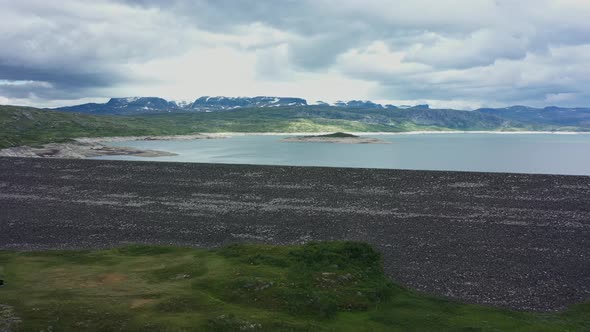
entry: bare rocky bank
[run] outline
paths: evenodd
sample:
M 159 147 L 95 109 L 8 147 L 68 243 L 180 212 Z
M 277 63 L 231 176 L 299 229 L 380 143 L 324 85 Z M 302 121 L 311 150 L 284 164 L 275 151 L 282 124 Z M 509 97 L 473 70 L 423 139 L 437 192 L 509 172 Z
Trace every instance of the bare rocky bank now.
M 144 150 L 128 147 L 110 146 L 103 143 L 128 141 L 149 140 L 188 140 L 225 138 L 226 136 L 214 134 L 205 135 L 201 134 L 196 134 L 192 135 L 147 136 L 95 137 L 97 138 L 78 138 L 68 143 L 50 143 L 39 146 L 24 146 L 8 148 L 0 150 L 0 157 L 22 157 L 45 158 L 56 158 L 79 159 L 110 155 L 127 155 L 141 157 L 149 157 L 172 156 L 177 154 L 164 151 L 150 150 Z
M 177 154 L 162 151 L 152 150 L 144 150 L 127 147 L 122 147 L 108 146 L 96 143 L 88 143 L 74 142 L 72 143 L 54 143 L 46 144 L 40 147 L 36 147 L 26 146 L 10 148 L 0 150 L 0 156 L 7 157 L 21 157 L 44 158 L 58 158 L 79 159 L 110 155 L 126 155 L 143 157 L 173 156 Z
M 568 305 L 590 300 L 590 177 L 516 174 L 382 170 L 308 167 L 289 167 L 26 158 L 0 158 L 0 249 L 21 250 L 83 248 L 104 248 L 133 243 L 191 246 L 208 248 L 239 242 L 254 242 L 276 244 L 295 244 L 315 240 L 352 240 L 368 242 L 383 254 L 385 271 L 395 281 L 417 290 L 470 302 L 527 310 L 549 311 L 563 309 Z

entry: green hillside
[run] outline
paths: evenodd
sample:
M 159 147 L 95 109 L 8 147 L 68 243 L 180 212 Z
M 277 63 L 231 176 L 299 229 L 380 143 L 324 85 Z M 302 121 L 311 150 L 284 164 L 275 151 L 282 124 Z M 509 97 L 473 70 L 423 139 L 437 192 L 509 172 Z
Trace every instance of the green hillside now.
M 292 109 L 252 109 L 233 112 L 203 113 L 190 113 L 155 115 L 145 115 L 132 117 L 112 116 L 98 116 L 61 112 L 14 106 L 0 106 L 0 148 L 24 145 L 31 145 L 52 142 L 63 142 L 79 137 L 154 135 L 164 135 L 223 132 L 313 132 L 336 131 L 399 131 L 423 129 L 442 129 L 435 127 L 419 126 L 409 123 L 390 125 L 364 122 L 357 119 L 327 118 L 320 114 L 307 118 L 305 114 Z
M 169 134 L 181 132 L 181 128 L 165 128 L 161 126 L 154 126 L 152 121 L 139 118 L 118 118 L 93 116 L 41 110 L 33 108 L 9 106 L 0 106 L 0 148 L 23 145 L 67 141 L 72 138 L 87 136 L 93 137 L 106 136 L 156 134 Z
M 590 329 L 590 309 L 587 304 L 574 306 L 562 313 L 527 313 L 460 303 L 413 292 L 390 282 L 383 273 L 379 254 L 368 245 L 350 242 L 312 243 L 300 246 L 235 245 L 211 251 L 197 249 L 143 246 L 137 245 L 108 250 L 90 251 L 0 252 L 0 279 L 5 279 L 5 286 L 0 287 L 0 330 L 29 331 L 303 331 L 581 331 Z
M 98 116 L 14 106 L 0 106 L 0 148 L 15 146 L 67 141 L 73 138 L 82 137 L 187 134 L 194 133 L 237 132 L 399 132 L 421 130 L 579 130 L 584 128 L 546 126 L 516 122 L 480 112 L 449 110 L 417 109 L 351 109 L 322 106 L 287 107 L 240 109 L 230 111 L 185 113 L 156 114 L 132 116 Z

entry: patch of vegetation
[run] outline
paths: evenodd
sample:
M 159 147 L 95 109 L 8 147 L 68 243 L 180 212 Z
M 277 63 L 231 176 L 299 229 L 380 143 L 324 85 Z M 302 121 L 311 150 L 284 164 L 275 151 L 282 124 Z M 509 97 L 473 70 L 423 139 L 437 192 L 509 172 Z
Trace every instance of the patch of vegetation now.
M 577 305 L 562 313 L 527 313 L 460 303 L 422 295 L 391 283 L 383 274 L 380 255 L 366 244 L 351 242 L 323 242 L 296 246 L 238 245 L 212 250 L 136 245 L 108 250 L 90 251 L 0 252 L 0 278 L 7 282 L 0 290 L 0 327 L 10 324 L 14 331 L 97 331 L 114 330 L 137 331 L 283 331 L 420 331 L 443 330 L 474 331 L 573 331 L 590 329 L 590 304 Z

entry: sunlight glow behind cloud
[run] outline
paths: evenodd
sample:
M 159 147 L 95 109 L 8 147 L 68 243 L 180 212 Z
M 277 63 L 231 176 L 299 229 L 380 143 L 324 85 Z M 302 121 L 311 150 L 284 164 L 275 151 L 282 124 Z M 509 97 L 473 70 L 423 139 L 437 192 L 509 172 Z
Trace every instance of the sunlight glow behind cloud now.
M 446 0 L 288 1 L 261 0 L 251 1 L 199 1 L 101 0 L 90 2 L 63 0 L 58 4 L 37 0 L 0 0 L 0 46 L 0 80 L 0 102 L 41 106 L 77 103 L 88 100 L 103 100 L 112 96 L 159 96 L 170 99 L 192 100 L 201 95 L 251 96 L 256 95 L 298 96 L 311 100 L 368 99 L 398 103 L 430 103 L 434 105 L 471 107 L 522 104 L 537 106 L 556 103 L 563 106 L 590 105 L 590 2 L 579 0 Z

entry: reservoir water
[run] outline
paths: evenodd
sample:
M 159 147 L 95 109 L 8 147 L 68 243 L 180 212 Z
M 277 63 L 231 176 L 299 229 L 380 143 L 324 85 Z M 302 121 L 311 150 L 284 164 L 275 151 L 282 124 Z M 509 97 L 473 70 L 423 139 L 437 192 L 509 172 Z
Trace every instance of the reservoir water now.
M 114 156 L 100 157 L 95 159 L 128 160 L 144 160 L 186 162 L 308 166 L 322 166 L 399 169 L 501 172 L 582 175 L 590 175 L 590 135 L 582 134 L 496 134 L 455 133 L 447 134 L 365 135 L 387 141 L 392 144 L 345 144 L 323 143 L 294 143 L 280 142 L 280 139 L 289 136 L 271 136 L 257 135 L 235 136 L 229 138 L 185 141 L 132 141 L 108 143 L 114 145 L 166 151 L 178 154 L 177 156 L 147 158 L 127 156 Z

